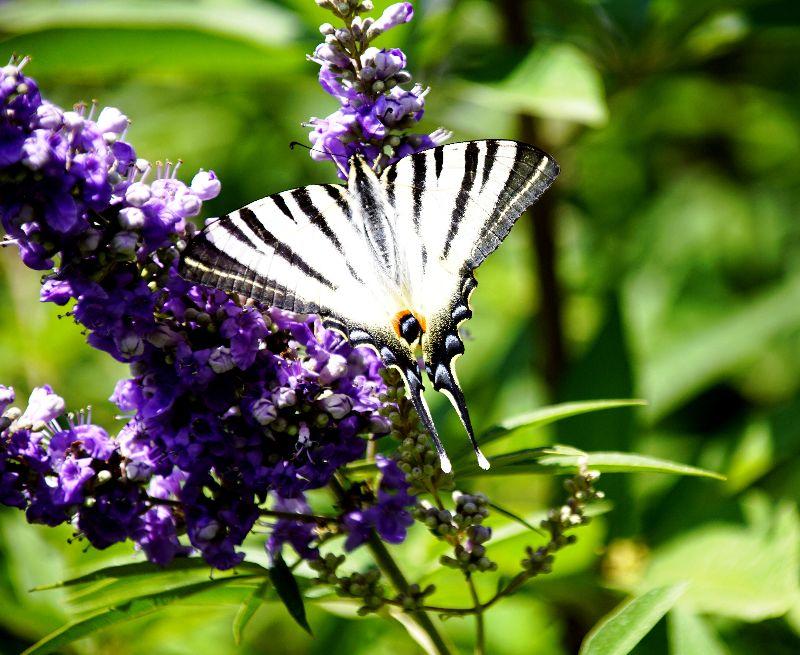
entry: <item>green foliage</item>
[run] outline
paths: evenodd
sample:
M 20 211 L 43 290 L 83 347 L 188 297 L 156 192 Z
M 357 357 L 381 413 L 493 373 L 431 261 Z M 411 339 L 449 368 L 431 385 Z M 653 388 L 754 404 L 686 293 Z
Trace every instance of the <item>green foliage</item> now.
M 587 636 L 580 650 L 580 655 L 627 655 L 673 606 L 684 593 L 686 585 L 681 583 L 671 586 L 654 588 L 627 601 L 602 620 Z
M 296 580 L 291 570 L 281 556 L 276 556 L 269 569 L 269 578 L 279 597 L 293 619 L 305 630 L 311 635 L 312 632 L 307 620 L 303 598 Z
M 659 0 L 654 2 L 558 0 L 514 3 L 467 0 L 449 3 L 416 3 L 417 20 L 398 30 L 418 81 L 429 85 L 426 125 L 451 127 L 459 138 L 520 137 L 518 112 L 532 114 L 537 145 L 554 153 L 564 172 L 552 192 L 567 361 L 558 390 L 547 390 L 539 367 L 546 350 L 530 218 L 524 218 L 481 269 L 459 373 L 479 435 L 494 463 L 489 476 L 478 470 L 447 401 L 431 395 L 431 406 L 467 492 L 485 491 L 493 502 L 491 556 L 505 582 L 517 573 L 524 546 L 547 540 L 534 531 L 559 489 L 557 475 L 573 473 L 581 457 L 604 474 L 600 482 L 609 499 L 587 510 L 593 520 L 554 563 L 554 569 L 493 608 L 486 618 L 488 653 L 570 654 L 585 637 L 584 652 L 684 655 L 800 651 L 799 534 L 796 505 L 800 497 L 800 270 L 798 77 L 800 15 L 793 0 Z M 64 104 L 91 98 L 121 107 L 134 120 L 129 134 L 144 158 L 184 158 L 187 169 L 214 168 L 223 181 L 223 194 L 209 211 L 225 212 L 271 192 L 334 178 L 334 173 L 286 145 L 306 139 L 300 120 L 332 111 L 303 55 L 313 49 L 322 15 L 311 0 L 111 3 L 10 0 L 0 4 L 0 57 L 18 51 L 33 55 L 31 71 L 52 99 Z M 278 574 L 283 582 L 272 586 L 259 533 L 245 546 L 252 565 L 210 579 L 206 566 L 190 558 L 163 572 L 121 546 L 97 553 L 66 542 L 71 532 L 27 526 L 17 512 L 3 511 L 0 522 L 0 653 L 46 652 L 189 655 L 265 652 L 345 654 L 420 651 L 405 634 L 418 628 L 394 607 L 384 610 L 395 622 L 358 617 L 353 599 L 313 595 L 305 566 Z M 0 380 L 24 392 L 45 381 L 64 391 L 72 408 L 93 404 L 97 419 L 113 430 L 115 411 L 106 400 L 125 368 L 90 348 L 69 320 L 58 321 L 55 308 L 35 304 L 39 274 L 20 268 L 14 252 L 0 251 Z M 418 525 L 393 555 L 411 578 L 438 587 L 432 602 L 470 606 L 463 578 L 436 563 L 446 549 Z M 526 6 L 532 47 L 510 44 L 504 6 Z M 460 650 L 474 643 L 474 618 L 450 618 L 441 628 Z M 314 623 L 313 641 L 287 612 L 281 590 L 296 614 Z M 481 599 L 495 594 L 494 582 L 476 580 Z M 370 558 L 358 551 L 348 564 L 358 571 Z M 632 397 L 648 402 L 603 400 Z

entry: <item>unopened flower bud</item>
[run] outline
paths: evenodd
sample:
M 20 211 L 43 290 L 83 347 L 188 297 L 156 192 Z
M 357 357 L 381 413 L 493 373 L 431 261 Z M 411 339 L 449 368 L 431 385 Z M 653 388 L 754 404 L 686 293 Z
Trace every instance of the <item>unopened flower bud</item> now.
M 84 122 L 84 118 L 78 113 L 74 111 L 68 111 L 63 114 L 64 122 L 65 127 L 70 130 L 79 130 L 83 128 Z
M 340 419 L 349 414 L 352 409 L 353 403 L 349 396 L 342 394 L 333 394 L 324 398 L 320 401 L 324 409 L 335 419 Z
M 226 373 L 236 367 L 229 348 L 222 346 L 220 346 L 213 351 L 209 357 L 208 362 L 209 365 L 215 373 L 220 374 Z
M 193 177 L 191 184 L 191 189 L 195 196 L 201 200 L 206 201 L 214 198 L 219 195 L 221 188 L 221 184 L 214 171 L 204 171 L 202 170 Z
M 268 425 L 274 422 L 277 417 L 277 409 L 269 400 L 261 398 L 252 404 L 251 411 L 254 419 L 261 425 Z
M 145 216 L 143 212 L 136 207 L 126 207 L 119 211 L 118 217 L 120 225 L 124 228 L 130 230 L 139 229 L 145 225 Z
M 97 127 L 101 133 L 112 133 L 117 135 L 121 135 L 129 125 L 129 118 L 116 108 L 112 107 L 105 107 L 100 113 L 96 121 Z

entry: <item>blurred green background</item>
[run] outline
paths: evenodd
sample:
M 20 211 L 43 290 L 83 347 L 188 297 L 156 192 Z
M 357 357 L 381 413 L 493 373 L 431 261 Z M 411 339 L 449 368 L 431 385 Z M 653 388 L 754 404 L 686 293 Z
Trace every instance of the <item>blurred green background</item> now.
M 382 37 L 378 45 L 405 48 L 415 80 L 432 87 L 423 126 L 452 128 L 457 140 L 493 137 L 530 139 L 557 157 L 563 174 L 533 215 L 524 217 L 500 250 L 479 271 L 467 351 L 458 368 L 477 428 L 552 401 L 637 396 L 650 402 L 642 411 L 618 410 L 572 419 L 555 430 L 516 434 L 496 449 L 560 442 L 589 449 L 636 451 L 708 467 L 727 475 L 727 482 L 648 475 L 602 477 L 614 510 L 594 521 L 556 563 L 555 571 L 494 609 L 488 617 L 489 653 L 574 653 L 587 630 L 630 591 L 686 579 L 692 584 L 680 604 L 637 648 L 637 654 L 800 653 L 800 596 L 798 592 L 800 445 L 800 6 L 797 0 L 429 0 L 415 2 L 416 20 Z M 301 120 L 330 113 L 336 106 L 316 85 L 316 66 L 304 59 L 318 41 L 316 25 L 328 18 L 311 0 L 52 2 L 0 1 L 0 59 L 16 51 L 34 57 L 28 69 L 50 99 L 65 106 L 92 98 L 121 108 L 133 121 L 128 135 L 141 157 L 182 160 L 186 179 L 199 167 L 215 169 L 223 181 L 223 194 L 207 206 L 209 216 L 290 187 L 335 179 L 333 166 L 314 162 L 287 143 L 307 140 Z M 400 625 L 374 619 L 352 620 L 312 605 L 309 610 L 316 637 L 311 640 L 273 603 L 258 611 L 241 647 L 233 644 L 230 625 L 240 599 L 234 591 L 201 605 L 179 605 L 78 643 L 69 653 L 161 654 L 418 652 Z M 51 383 L 74 409 L 90 403 L 107 428 L 120 425 L 107 398 L 126 369 L 87 347 L 79 330 L 54 307 L 37 304 L 39 278 L 6 249 L 0 257 L 0 379 L 24 397 L 35 384 Z M 135 557 L 127 545 L 97 554 L 67 541 L 71 531 L 27 526 L 17 511 L 0 511 L 0 653 L 15 653 L 82 611 L 82 598 L 54 591 L 29 594 L 30 587 Z M 468 481 L 520 515 L 535 513 L 558 497 L 559 480 L 533 476 Z M 413 531 L 399 555 L 413 578 L 439 553 L 422 531 Z M 513 574 L 530 536 L 501 530 L 493 553 L 504 572 Z M 453 605 L 467 605 L 466 589 L 455 573 L 435 571 L 427 577 L 451 595 Z M 464 434 L 440 398 L 430 397 L 446 440 L 458 445 Z M 472 639 L 472 622 L 452 618 L 444 628 L 465 649 Z M 253 535 L 251 550 L 259 558 L 263 535 Z

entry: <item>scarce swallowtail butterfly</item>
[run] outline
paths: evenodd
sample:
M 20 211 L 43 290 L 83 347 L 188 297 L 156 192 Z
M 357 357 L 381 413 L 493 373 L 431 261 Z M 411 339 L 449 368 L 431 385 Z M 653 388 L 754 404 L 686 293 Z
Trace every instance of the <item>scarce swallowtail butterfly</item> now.
M 246 296 L 264 305 L 299 313 L 320 315 L 325 326 L 343 333 L 353 344 L 373 347 L 386 365 L 399 369 L 412 402 L 433 440 L 444 472 L 452 469 L 424 399 L 422 378 L 416 354 L 419 345 L 431 385 L 449 398 L 461 420 L 483 468 L 490 466 L 477 445 L 463 394 L 454 369 L 455 360 L 465 352 L 458 326 L 472 316 L 469 299 L 477 284 L 473 272 L 499 245 L 523 211 L 537 200 L 557 177 L 560 168 L 548 154 L 530 145 L 508 140 L 482 140 L 442 145 L 405 157 L 376 175 L 366 160 L 357 155 L 351 159 L 347 187 L 336 184 L 311 185 L 268 196 L 211 222 L 188 243 L 182 257 L 180 274 L 190 281 Z

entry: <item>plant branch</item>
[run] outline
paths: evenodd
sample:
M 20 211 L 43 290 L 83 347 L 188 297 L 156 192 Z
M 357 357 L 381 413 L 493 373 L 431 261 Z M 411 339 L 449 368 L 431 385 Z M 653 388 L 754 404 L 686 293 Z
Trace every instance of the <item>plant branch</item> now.
M 373 531 L 366 544 L 379 568 L 390 581 L 399 594 L 408 594 L 409 584 L 403 573 L 377 534 Z M 428 636 L 438 655 L 450 655 L 451 652 L 433 621 L 423 608 L 410 613 L 420 628 Z M 339 480 L 334 476 L 329 485 L 336 499 L 341 503 L 346 503 L 347 499 L 346 491 Z M 392 605 L 403 606 L 399 603 L 391 602 Z
M 340 517 L 311 514 L 265 509 L 259 509 L 259 516 L 295 521 L 313 523 L 321 526 L 340 523 Z M 180 507 L 181 503 L 176 500 L 164 499 L 148 496 L 147 501 L 153 505 L 160 505 L 172 507 Z
M 541 325 L 540 347 L 542 354 L 545 381 L 552 397 L 556 395 L 558 384 L 563 374 L 566 361 L 566 351 L 564 340 L 561 292 L 558 283 L 553 190 L 542 196 L 531 213 L 532 239 L 536 257 L 536 264 Z M 522 57 L 534 45 L 528 30 L 525 7 L 527 3 L 517 0 L 501 0 L 501 11 L 505 24 L 506 40 Z M 518 128 L 521 140 L 530 143 L 541 142 L 532 116 L 522 113 L 517 116 Z
M 485 639 L 485 630 L 483 613 L 484 609 L 480 601 L 474 581 L 471 575 L 467 574 L 466 578 L 470 591 L 473 602 L 473 606 L 475 611 L 476 625 L 476 642 L 474 651 L 476 655 L 485 655 L 486 650 Z

